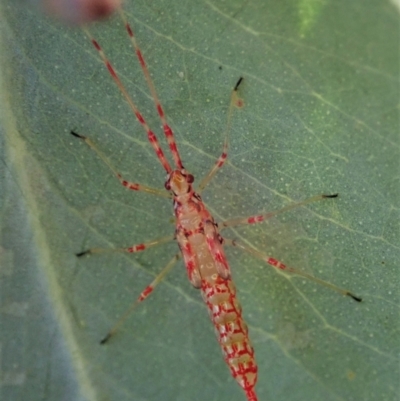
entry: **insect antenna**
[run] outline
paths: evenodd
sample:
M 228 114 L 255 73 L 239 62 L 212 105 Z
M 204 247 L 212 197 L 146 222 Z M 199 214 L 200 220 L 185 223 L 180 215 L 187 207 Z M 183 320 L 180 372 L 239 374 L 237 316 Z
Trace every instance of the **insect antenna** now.
M 120 79 L 111 63 L 108 59 L 106 55 L 98 42 L 97 42 L 86 28 L 82 28 L 96 49 L 102 60 L 120 91 L 129 105 L 134 114 L 139 122 L 146 132 L 148 139 L 154 150 L 160 162 L 168 174 L 172 171 L 172 169 L 162 150 L 162 149 L 154 132 L 150 129 L 147 123 L 134 102 Z M 173 142 L 175 144 L 174 139 Z
M 162 107 L 155 88 L 142 53 L 137 43 L 133 30 L 126 17 L 122 9 L 118 7 L 118 11 L 123 22 L 130 39 L 133 48 L 140 63 L 145 78 L 151 93 L 158 114 L 161 120 L 165 136 L 176 166 L 179 169 L 183 169 L 183 165 L 180 156 L 175 139 L 173 132 L 171 128 L 168 124 Z

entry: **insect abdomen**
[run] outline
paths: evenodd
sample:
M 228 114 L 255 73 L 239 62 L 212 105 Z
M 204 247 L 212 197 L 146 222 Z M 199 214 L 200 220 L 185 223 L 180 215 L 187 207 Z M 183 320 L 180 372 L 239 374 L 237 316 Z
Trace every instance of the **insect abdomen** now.
M 257 365 L 254 356 L 254 351 L 249 338 L 247 326 L 243 319 L 241 311 L 241 307 L 236 297 L 236 289 L 231 279 L 224 279 L 216 274 L 208 279 L 203 279 L 201 288 L 203 298 L 207 305 L 211 319 L 214 325 L 216 334 L 219 342 L 221 346 L 224 358 L 230 369 L 232 375 L 243 389 L 247 392 L 251 390 L 255 385 L 257 380 Z

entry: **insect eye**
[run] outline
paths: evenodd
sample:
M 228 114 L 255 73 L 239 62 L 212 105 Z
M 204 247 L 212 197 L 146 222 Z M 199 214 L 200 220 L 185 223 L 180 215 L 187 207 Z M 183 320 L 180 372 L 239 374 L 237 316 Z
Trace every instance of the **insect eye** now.
M 191 183 L 190 184 L 194 182 L 194 176 L 192 174 L 188 174 L 186 178 L 187 183 Z
M 169 181 L 166 181 L 164 185 L 165 189 L 169 191 L 171 190 L 171 187 Z

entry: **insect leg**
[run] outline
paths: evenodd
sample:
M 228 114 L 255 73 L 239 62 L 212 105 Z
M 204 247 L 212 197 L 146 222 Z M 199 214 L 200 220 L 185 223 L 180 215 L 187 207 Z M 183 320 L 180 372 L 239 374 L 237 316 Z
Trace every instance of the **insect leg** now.
M 136 253 L 147 249 L 173 240 L 175 236 L 171 235 L 143 243 L 137 244 L 127 248 L 91 248 L 76 254 L 76 256 L 80 257 L 85 255 L 98 253 L 121 252 L 132 253 Z
M 338 197 L 338 194 L 327 195 L 321 194 L 322 195 L 317 195 L 300 202 L 294 203 L 278 210 L 270 212 L 264 214 L 256 215 L 244 218 L 240 218 L 232 219 L 219 223 L 218 224 L 221 230 L 228 227 L 238 226 L 239 225 L 254 224 L 262 222 L 276 215 L 308 204 L 313 202 L 325 199 Z
M 180 254 L 176 254 L 163 269 L 147 287 L 142 291 L 140 295 L 136 300 L 124 313 L 113 327 L 107 334 L 100 342 L 100 344 L 104 344 L 109 341 L 109 340 L 117 331 L 129 316 L 136 308 L 136 307 L 150 295 L 154 289 L 162 280 L 172 268 L 175 264 L 180 258 L 181 256 Z
M 234 107 L 238 107 L 239 102 L 241 105 L 241 100 L 238 95 L 238 89 L 240 85 L 243 80 L 243 77 L 240 77 L 235 86 L 232 92 L 231 96 L 230 105 L 228 110 L 227 123 L 222 153 L 214 165 L 208 173 L 202 180 L 199 185 L 197 192 L 201 193 L 217 172 L 223 165 L 227 159 L 229 139 L 229 134 L 231 126 L 231 120 L 233 112 Z
M 80 139 L 84 141 L 100 158 L 109 168 L 114 174 L 118 179 L 123 186 L 129 189 L 139 191 L 150 193 L 154 195 L 170 198 L 172 197 L 167 191 L 153 188 L 140 184 L 124 180 L 121 175 L 117 170 L 106 157 L 88 137 L 78 134 L 74 131 L 70 131 L 71 135 Z
M 262 260 L 268 264 L 280 270 L 301 276 L 340 293 L 340 294 L 351 297 L 351 298 L 356 301 L 361 303 L 362 299 L 348 291 L 328 282 L 313 276 L 300 270 L 287 266 L 278 260 L 271 257 L 251 247 L 239 242 L 235 240 L 228 239 L 224 239 L 224 243 L 228 245 L 234 246 L 241 249 L 246 252 Z

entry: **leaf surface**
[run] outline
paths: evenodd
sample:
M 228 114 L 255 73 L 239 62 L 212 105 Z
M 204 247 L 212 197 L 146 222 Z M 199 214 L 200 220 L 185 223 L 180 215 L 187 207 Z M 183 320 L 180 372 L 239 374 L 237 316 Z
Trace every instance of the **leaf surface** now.
M 228 248 L 227 253 L 260 368 L 257 389 L 259 400 L 320 401 L 398 399 L 399 178 L 398 59 L 398 8 L 380 1 L 326 2 L 314 1 L 282 2 L 167 1 L 127 1 L 126 8 L 186 166 L 199 183 L 221 152 L 230 92 L 240 75 L 245 78 L 240 91 L 245 106 L 233 114 L 228 162 L 202 195 L 217 221 L 267 212 L 320 193 L 339 193 L 339 199 L 317 203 L 283 214 L 264 224 L 228 230 L 223 235 L 239 240 L 300 269 L 362 296 L 361 304 L 298 277 L 282 275 L 252 257 Z M 98 343 L 123 312 L 178 250 L 174 242 L 136 255 L 106 254 L 77 259 L 74 254 L 90 247 L 122 247 L 173 233 L 171 201 L 124 189 L 89 147 L 69 134 L 70 129 L 90 137 L 127 179 L 162 189 L 165 175 L 142 130 L 83 32 L 62 27 L 13 1 L 2 4 L 2 155 L 2 237 L 1 248 L 3 387 L 6 399 L 151 401 L 244 400 L 244 395 L 226 368 L 199 292 L 191 287 L 181 261 L 106 347 Z M 106 52 L 147 121 L 166 146 L 149 92 L 120 20 L 116 17 L 89 29 Z

